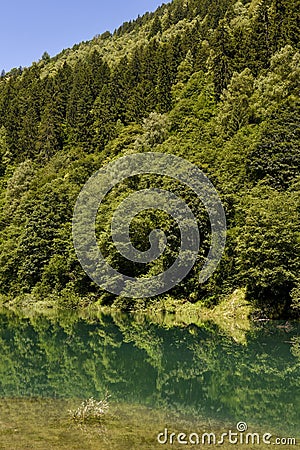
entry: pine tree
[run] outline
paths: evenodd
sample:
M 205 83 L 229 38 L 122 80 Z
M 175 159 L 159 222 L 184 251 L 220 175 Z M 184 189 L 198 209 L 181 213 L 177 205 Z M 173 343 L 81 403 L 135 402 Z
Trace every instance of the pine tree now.
M 162 31 L 162 27 L 161 22 L 158 16 L 155 16 L 152 23 L 148 37 L 151 38 L 155 36 Z
M 232 38 L 229 26 L 225 20 L 221 20 L 217 28 L 214 33 L 212 42 L 213 54 L 212 66 L 215 88 L 216 97 L 219 98 L 223 91 L 227 86 L 232 74 L 232 60 L 234 56 L 234 48 L 232 44 Z
M 258 6 L 257 10 L 251 30 L 251 34 L 250 38 L 251 46 L 249 46 L 249 57 L 251 66 L 250 67 L 255 76 L 260 70 L 268 67 L 270 57 L 272 53 L 271 30 L 270 15 L 270 11 L 267 0 L 263 0 Z
M 169 110 L 171 106 L 172 98 L 171 93 L 172 77 L 170 56 L 167 45 L 162 45 L 158 53 L 158 71 L 156 91 L 157 99 L 157 105 L 158 111 L 163 113 Z

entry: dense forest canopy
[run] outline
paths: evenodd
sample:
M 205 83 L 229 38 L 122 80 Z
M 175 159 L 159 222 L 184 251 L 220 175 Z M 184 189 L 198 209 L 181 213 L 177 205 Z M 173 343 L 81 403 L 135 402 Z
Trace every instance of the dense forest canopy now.
M 133 191 L 158 182 L 161 187 L 169 187 L 181 194 L 194 210 L 199 222 L 202 245 L 197 263 L 187 278 L 170 292 L 170 296 L 212 304 L 236 289 L 246 287 L 247 298 L 266 315 L 276 317 L 300 314 L 300 238 L 299 215 L 300 211 L 299 140 L 300 131 L 299 94 L 300 57 L 299 50 L 299 1 L 283 0 L 254 0 L 250 2 L 226 0 L 175 0 L 134 21 L 124 24 L 112 34 L 108 32 L 73 47 L 52 58 L 44 55 L 40 61 L 27 68 L 14 69 L 0 77 L 0 292 L 4 297 L 57 298 L 62 304 L 73 305 L 82 298 L 104 304 L 134 307 L 134 301 L 105 293 L 88 278 L 78 262 L 72 242 L 72 215 L 77 196 L 90 175 L 100 167 L 120 156 L 136 152 L 155 151 L 177 154 L 198 165 L 215 185 L 223 202 L 228 222 L 228 236 L 226 250 L 218 269 L 206 284 L 199 284 L 197 276 L 209 247 L 210 228 L 205 211 L 190 192 L 183 192 L 182 186 L 172 186 L 172 180 L 135 177 L 112 192 L 97 220 L 97 232 L 107 258 L 114 267 L 135 276 L 151 275 L 169 266 L 178 252 L 179 228 L 163 213 L 138 217 L 133 224 L 132 239 L 137 248 L 142 248 L 151 229 L 161 227 L 169 234 L 171 245 L 155 265 L 128 264 L 114 249 L 110 237 L 110 219 L 121 198 Z

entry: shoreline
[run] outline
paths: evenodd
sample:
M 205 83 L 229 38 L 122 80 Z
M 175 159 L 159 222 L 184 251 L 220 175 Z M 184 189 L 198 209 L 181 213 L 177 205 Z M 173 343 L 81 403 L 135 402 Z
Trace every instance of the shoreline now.
M 253 307 L 249 304 L 245 298 L 245 289 L 237 289 L 230 295 L 221 300 L 222 301 L 210 309 L 201 302 L 191 303 L 185 300 L 177 300 L 169 296 L 156 302 L 151 302 L 147 305 L 142 307 L 138 304 L 136 309 L 127 311 L 123 310 L 117 306 L 104 306 L 96 303 L 92 304 L 79 304 L 76 308 L 68 307 L 61 307 L 56 300 L 52 299 L 38 300 L 32 296 L 28 296 L 14 299 L 0 298 L 0 308 L 8 309 L 16 312 L 17 311 L 29 317 L 38 314 L 54 317 L 64 313 L 73 313 L 83 317 L 98 316 L 99 314 L 110 315 L 118 320 L 118 317 L 126 314 L 139 321 L 145 318 L 152 322 L 164 327 L 169 328 L 176 326 L 180 327 L 197 326 L 201 327 L 205 324 L 210 322 L 215 324 L 224 332 L 229 335 L 237 342 L 246 344 L 246 334 L 251 328 L 252 323 L 255 322 L 251 318 L 254 312 Z

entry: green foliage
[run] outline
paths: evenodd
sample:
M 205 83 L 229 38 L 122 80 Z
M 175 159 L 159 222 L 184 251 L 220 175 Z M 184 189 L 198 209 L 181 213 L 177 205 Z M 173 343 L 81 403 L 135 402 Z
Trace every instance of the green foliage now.
M 251 111 L 249 102 L 254 89 L 253 87 L 254 79 L 250 71 L 247 67 L 243 72 L 239 73 L 234 72 L 229 85 L 222 95 L 223 104 L 220 110 L 219 119 L 224 129 L 229 134 L 234 134 L 243 126 L 248 124 L 251 119 Z
M 249 154 L 247 164 L 249 175 L 251 179 L 257 180 L 267 179 L 269 184 L 279 189 L 287 189 L 299 173 L 300 159 L 300 150 L 299 146 L 300 132 L 300 118 L 299 109 L 300 103 L 297 99 L 284 102 L 271 116 L 268 120 L 266 120 L 261 128 L 261 135 L 258 142 Z
M 245 278 L 248 295 L 263 311 L 276 317 L 287 313 L 290 305 L 290 292 L 298 278 L 300 269 L 299 199 L 299 195 L 291 192 L 278 192 L 266 186 L 262 186 L 253 189 L 250 195 L 245 198 L 245 212 L 244 223 L 238 242 L 239 259 L 241 266 L 241 272 Z
M 247 287 L 247 297 L 267 315 L 278 316 L 294 314 L 298 307 L 299 265 L 299 101 L 299 46 L 296 3 L 288 0 L 264 0 L 256 2 L 176 0 L 159 8 L 156 12 L 126 23 L 113 34 L 105 33 L 89 42 L 79 44 L 53 58 L 46 54 L 29 68 L 13 70 L 0 78 L 0 292 L 12 296 L 22 293 L 38 297 L 57 296 L 60 302 L 75 308 L 78 297 L 96 299 L 101 302 L 132 307 L 134 302 L 109 296 L 92 283 L 81 269 L 73 248 L 71 232 L 72 214 L 79 190 L 94 171 L 121 155 L 152 150 L 177 154 L 198 165 L 216 186 L 226 210 L 228 225 L 228 241 L 224 256 L 217 271 L 207 283 L 199 286 L 197 276 L 209 248 L 211 230 L 202 203 L 182 186 L 159 177 L 133 178 L 112 192 L 99 215 L 98 236 L 112 265 L 127 274 L 148 276 L 168 267 L 176 257 L 180 240 L 178 230 L 171 219 L 160 214 L 139 215 L 132 225 L 132 239 L 137 248 L 144 248 L 151 229 L 162 226 L 172 244 L 158 262 L 145 267 L 130 263 L 118 255 L 110 239 L 110 218 L 121 200 L 134 191 L 151 185 L 173 190 L 183 197 L 193 210 L 198 220 L 202 245 L 195 268 L 170 294 L 179 298 L 210 303 L 240 287 Z
M 149 38 L 153 37 L 157 35 L 157 33 L 161 32 L 162 30 L 161 22 L 158 16 L 155 16 L 154 20 L 153 20 L 149 34 Z
M 42 61 L 46 62 L 46 63 L 50 61 L 50 59 L 51 59 L 49 54 L 46 50 L 43 54 L 41 60 L 42 58 Z
M 149 151 L 155 147 L 156 145 L 160 144 L 167 138 L 169 126 L 169 121 L 167 116 L 154 112 L 144 119 L 143 126 L 143 134 L 135 140 L 135 146 L 138 151 L 142 151 L 144 149 Z
M 292 303 L 292 307 L 295 311 L 298 316 L 300 313 L 300 283 L 298 283 L 295 288 L 292 289 L 291 293 Z

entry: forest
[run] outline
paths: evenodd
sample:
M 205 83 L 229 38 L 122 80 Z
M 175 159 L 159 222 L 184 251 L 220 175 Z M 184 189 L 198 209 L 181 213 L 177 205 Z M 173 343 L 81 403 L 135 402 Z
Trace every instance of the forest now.
M 137 248 L 144 249 L 150 230 L 161 227 L 168 236 L 168 247 L 158 261 L 144 265 L 126 262 L 113 246 L 110 234 L 111 217 L 120 200 L 132 192 L 155 184 L 179 193 L 196 213 L 201 236 L 201 250 L 195 266 L 186 278 L 167 293 L 145 302 L 158 302 L 165 296 L 211 307 L 238 289 L 245 290 L 247 300 L 262 317 L 275 318 L 299 317 L 300 308 L 300 173 L 300 131 L 299 90 L 300 68 L 299 37 L 299 1 L 285 0 L 173 0 L 150 13 L 124 24 L 113 33 L 106 32 L 87 42 L 82 42 L 52 58 L 45 52 L 39 61 L 26 68 L 18 67 L 0 77 L 0 295 L 2 304 L 11 300 L 33 302 L 42 298 L 67 307 L 94 304 L 134 310 L 139 301 L 105 292 L 86 275 L 77 258 L 72 241 L 72 216 L 77 197 L 84 184 L 97 169 L 122 156 L 149 151 L 176 154 L 197 165 L 209 178 L 217 189 L 225 210 L 228 228 L 226 248 L 218 268 L 206 283 L 199 284 L 198 275 L 209 248 L 210 228 L 205 210 L 192 193 L 168 179 L 133 177 L 113 190 L 97 217 L 97 238 L 109 263 L 121 272 L 134 276 L 150 276 L 170 266 L 178 253 L 179 230 L 177 224 L 161 212 L 139 215 L 132 223 L 132 242 Z

